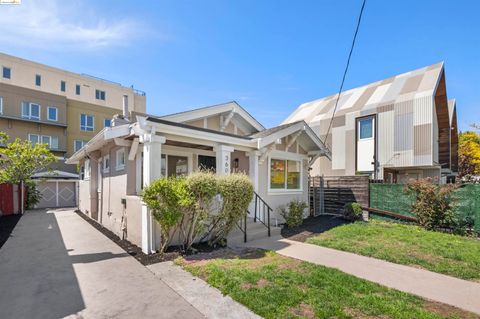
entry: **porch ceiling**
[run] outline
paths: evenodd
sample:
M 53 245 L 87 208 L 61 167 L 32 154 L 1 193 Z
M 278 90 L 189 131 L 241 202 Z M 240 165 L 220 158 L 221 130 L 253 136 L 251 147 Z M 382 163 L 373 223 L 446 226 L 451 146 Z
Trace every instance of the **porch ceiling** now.
M 204 145 L 197 144 L 184 142 L 166 139 L 165 145 L 167 145 L 179 147 L 190 148 L 204 150 L 209 151 L 213 151 L 213 147 L 212 146 Z

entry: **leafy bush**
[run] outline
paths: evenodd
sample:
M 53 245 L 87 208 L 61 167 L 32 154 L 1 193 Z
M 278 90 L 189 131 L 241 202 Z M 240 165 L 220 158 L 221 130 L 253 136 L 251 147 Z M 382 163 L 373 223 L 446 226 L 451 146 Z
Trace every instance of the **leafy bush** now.
M 412 205 L 412 211 L 418 219 L 420 225 L 429 230 L 440 229 L 456 229 L 459 225 L 456 221 L 456 211 L 452 194 L 456 187 L 452 184 L 440 185 L 433 184 L 431 179 L 424 179 L 422 180 L 412 181 L 406 185 L 405 191 L 415 195 L 415 201 Z
M 198 171 L 186 177 L 186 183 L 192 200 L 190 204 L 183 214 L 183 218 L 181 224 L 181 231 L 183 239 L 184 250 L 190 250 L 197 236 L 202 234 L 205 230 L 205 223 L 208 218 L 210 208 L 214 197 L 218 193 L 218 188 L 216 175 L 209 171 Z
M 353 221 L 362 219 L 363 211 L 363 210 L 360 204 L 356 202 L 350 202 L 345 204 L 343 211 L 344 217 L 345 219 Z
M 188 190 L 187 184 L 185 178 L 160 178 L 152 183 L 152 184 L 144 188 L 142 196 L 143 200 L 151 210 L 153 216 L 159 224 L 161 229 L 160 240 L 160 247 L 159 251 L 162 252 L 168 247 L 177 227 L 183 216 L 184 209 L 192 205 L 193 200 Z
M 218 185 L 218 191 L 222 198 L 222 207 L 218 215 L 212 216 L 209 233 L 209 244 L 214 245 L 222 241 L 234 227 L 237 222 L 246 214 L 246 211 L 253 197 L 253 186 L 249 178 L 245 174 L 239 173 L 217 177 Z
M 27 180 L 25 184 L 27 189 L 26 194 L 26 209 L 33 209 L 36 204 L 40 201 L 42 197 L 41 192 L 37 189 L 37 185 L 34 181 L 30 180 Z
M 303 222 L 303 215 L 304 211 L 308 206 L 306 202 L 296 199 L 291 201 L 288 205 L 279 207 L 279 211 L 280 215 L 284 218 L 286 223 L 288 227 L 293 227 L 300 226 Z

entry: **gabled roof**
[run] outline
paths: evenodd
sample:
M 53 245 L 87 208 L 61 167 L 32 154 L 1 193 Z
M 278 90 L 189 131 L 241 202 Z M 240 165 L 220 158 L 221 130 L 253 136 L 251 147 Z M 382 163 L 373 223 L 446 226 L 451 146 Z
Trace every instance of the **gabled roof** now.
M 228 102 L 215 105 L 198 108 L 188 111 L 181 112 L 167 115 L 159 117 L 159 118 L 173 122 L 187 122 L 212 116 L 220 114 L 233 112 L 247 124 L 252 127 L 252 131 L 260 131 L 265 129 L 264 126 L 235 101 L 230 101 L 232 102 Z
M 404 73 L 343 92 L 340 97 L 335 115 L 340 115 L 351 112 L 358 111 L 409 100 L 420 97 L 434 95 L 444 69 L 444 63 L 440 62 L 432 65 L 408 72 Z M 302 104 L 286 119 L 281 124 L 288 123 L 304 120 L 308 123 L 331 118 L 338 94 L 336 94 Z

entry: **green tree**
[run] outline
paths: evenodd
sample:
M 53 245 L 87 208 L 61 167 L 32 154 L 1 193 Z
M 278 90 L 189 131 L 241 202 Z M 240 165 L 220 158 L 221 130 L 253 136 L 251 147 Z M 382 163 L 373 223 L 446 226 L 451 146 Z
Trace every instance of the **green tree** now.
M 480 137 L 478 133 L 470 131 L 459 133 L 459 148 L 458 152 L 459 160 L 459 176 L 462 177 L 468 175 L 480 175 Z
M 8 142 L 10 137 L 4 132 L 0 132 L 0 145 L 4 145 L 0 151 L 0 183 L 8 183 L 24 185 L 33 185 L 32 180 L 32 176 L 37 172 L 45 170 L 52 163 L 56 161 L 55 157 L 48 148 L 46 144 L 33 144 L 27 140 L 16 139 L 12 142 Z M 23 204 L 22 206 L 22 214 L 23 212 Z

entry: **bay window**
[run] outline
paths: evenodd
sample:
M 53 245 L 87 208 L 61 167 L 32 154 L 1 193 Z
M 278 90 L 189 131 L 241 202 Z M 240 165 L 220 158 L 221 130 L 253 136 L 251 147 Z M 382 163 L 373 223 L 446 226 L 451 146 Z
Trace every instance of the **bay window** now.
M 277 159 L 270 159 L 270 190 L 301 190 L 301 183 L 302 165 L 301 161 L 297 160 Z

